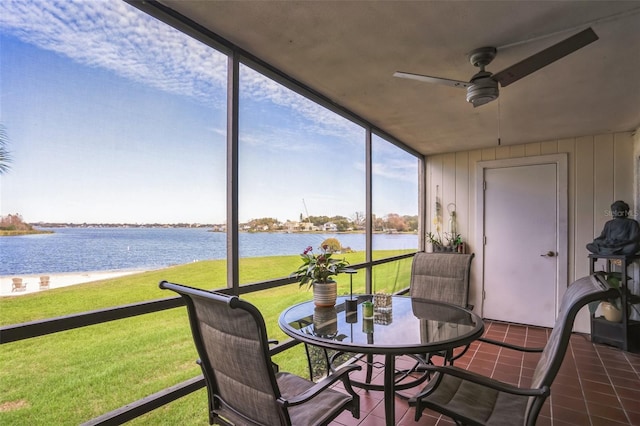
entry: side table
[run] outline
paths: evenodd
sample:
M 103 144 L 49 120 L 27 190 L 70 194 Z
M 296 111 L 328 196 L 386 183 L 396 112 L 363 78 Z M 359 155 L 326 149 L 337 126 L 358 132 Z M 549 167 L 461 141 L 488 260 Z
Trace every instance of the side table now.
M 601 343 L 611 345 L 630 352 L 640 352 L 640 321 L 630 320 L 629 315 L 630 305 L 640 303 L 640 297 L 627 291 L 628 285 L 627 278 L 629 274 L 628 268 L 634 264 L 640 258 L 640 254 L 632 255 L 611 255 L 589 254 L 590 266 L 590 272 L 592 275 L 595 271 L 595 264 L 600 259 L 605 261 L 605 272 L 612 272 L 614 263 L 620 265 L 621 280 L 620 285 L 621 295 L 622 317 L 621 323 L 611 322 L 601 317 L 591 316 L 591 340 L 595 343 Z

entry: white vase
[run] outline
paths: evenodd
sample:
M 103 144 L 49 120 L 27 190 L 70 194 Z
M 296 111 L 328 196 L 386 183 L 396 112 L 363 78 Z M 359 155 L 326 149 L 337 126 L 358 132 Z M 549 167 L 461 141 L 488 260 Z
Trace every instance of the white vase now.
M 313 287 L 314 305 L 321 307 L 330 307 L 335 306 L 336 301 L 337 297 L 337 283 L 334 281 L 330 281 L 326 283 L 313 282 Z
M 600 302 L 600 308 L 602 313 L 606 320 L 613 322 L 620 322 L 622 319 L 622 312 L 615 306 L 608 302 Z

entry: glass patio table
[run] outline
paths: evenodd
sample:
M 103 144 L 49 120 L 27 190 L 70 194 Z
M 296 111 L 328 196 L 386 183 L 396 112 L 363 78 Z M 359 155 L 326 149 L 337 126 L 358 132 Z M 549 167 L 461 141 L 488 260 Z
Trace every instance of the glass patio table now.
M 394 413 L 396 384 L 395 379 L 395 356 L 438 352 L 443 351 L 450 353 L 454 348 L 464 346 L 479 338 L 483 334 L 484 326 L 482 318 L 470 311 L 458 306 L 430 300 L 414 300 L 406 296 L 391 296 L 389 305 L 385 307 L 375 306 L 373 318 L 367 319 L 363 318 L 363 302 L 373 300 L 371 295 L 361 295 L 347 308 L 347 297 L 339 297 L 335 306 L 328 308 L 316 307 L 312 301 L 300 303 L 285 310 L 279 317 L 279 325 L 285 334 L 299 341 L 316 346 L 341 352 L 361 353 L 371 357 L 376 354 L 384 355 L 384 381 L 385 417 L 387 425 L 395 425 Z

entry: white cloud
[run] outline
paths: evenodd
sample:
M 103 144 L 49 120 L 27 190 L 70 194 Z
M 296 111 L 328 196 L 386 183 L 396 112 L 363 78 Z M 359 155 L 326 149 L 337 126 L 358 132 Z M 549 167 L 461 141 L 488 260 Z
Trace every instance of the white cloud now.
M 306 124 L 304 130 L 309 133 L 329 136 L 347 140 L 354 140 L 361 143 L 365 133 L 361 127 L 301 95 L 268 78 L 247 66 L 242 66 L 241 71 L 241 94 L 257 101 L 266 101 L 289 108 L 306 118 L 311 125 Z
M 417 160 L 413 159 L 385 159 L 385 162 L 373 162 L 372 169 L 373 175 L 393 180 L 397 180 L 415 183 L 418 170 L 417 169 Z
M 225 104 L 223 97 L 226 86 L 226 56 L 118 0 L 43 1 L 31 0 L 1 0 L 0 5 L 0 31 L 14 36 L 22 41 L 67 57 L 83 65 L 111 70 L 118 75 L 172 93 L 192 97 L 207 103 Z
M 120 0 L 1 0 L 0 5 L 0 31 L 15 36 L 24 42 L 65 56 L 83 65 L 111 70 L 118 75 L 167 92 L 195 98 L 202 102 L 224 107 L 226 100 L 227 56 L 183 34 Z M 362 128 L 255 71 L 243 65 L 242 70 L 242 95 L 257 100 L 267 101 L 290 109 L 306 119 L 306 123 L 297 123 L 307 132 L 361 142 L 363 135 Z

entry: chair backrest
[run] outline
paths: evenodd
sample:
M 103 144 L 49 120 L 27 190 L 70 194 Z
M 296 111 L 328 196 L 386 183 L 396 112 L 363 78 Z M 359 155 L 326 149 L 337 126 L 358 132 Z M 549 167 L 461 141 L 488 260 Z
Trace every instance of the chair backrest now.
M 12 292 L 17 291 L 22 291 L 26 290 L 26 283 L 24 283 L 22 278 L 12 278 Z
M 239 298 L 192 288 L 163 281 L 159 287 L 177 292 L 184 298 L 187 307 L 193 337 L 198 353 L 209 392 L 210 410 L 227 409 L 242 417 L 242 424 L 272 425 L 291 424 L 287 412 L 278 405 L 277 400 L 281 396 L 270 359 L 266 328 L 263 317 L 255 306 Z
M 42 288 L 49 287 L 50 277 L 48 276 L 41 276 L 40 279 L 40 287 Z
M 560 368 L 569 344 L 575 318 L 579 310 L 587 304 L 591 302 L 616 297 L 619 292 L 615 289 L 611 288 L 599 275 L 590 275 L 577 280 L 568 287 L 562 299 L 560 309 L 555 324 L 535 369 L 531 383 L 531 388 L 550 387 Z M 525 419 L 535 419 L 545 399 L 531 397 L 528 404 Z M 531 422 L 527 421 L 527 424 L 535 424 Z
M 464 307 L 468 307 L 469 282 L 471 264 L 474 254 L 441 253 L 428 253 L 420 252 L 413 257 L 410 286 L 410 294 L 411 298 L 434 300 L 453 304 Z

